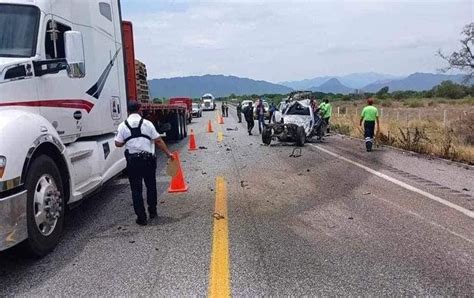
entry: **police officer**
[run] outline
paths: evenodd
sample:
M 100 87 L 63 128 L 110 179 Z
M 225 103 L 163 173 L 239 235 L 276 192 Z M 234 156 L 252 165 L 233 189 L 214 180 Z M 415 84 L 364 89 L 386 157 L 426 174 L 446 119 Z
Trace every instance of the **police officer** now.
M 252 135 L 252 130 L 254 126 L 254 122 L 253 109 L 252 102 L 250 102 L 243 110 L 243 112 L 247 125 L 249 135 Z
M 127 163 L 127 171 L 131 188 L 134 209 L 137 216 L 136 224 L 141 225 L 147 225 L 147 217 L 145 210 L 142 193 L 142 183 L 144 180 L 147 191 L 147 196 L 148 210 L 150 218 L 155 218 L 157 214 L 156 164 L 155 145 L 159 147 L 171 160 L 173 156 L 151 122 L 145 119 L 139 114 L 140 106 L 137 102 L 131 102 L 128 104 L 129 118 L 119 125 L 117 134 L 115 138 L 115 143 L 116 147 L 121 147 L 126 146 L 125 155 Z
M 242 121 L 242 104 L 240 101 L 237 107 L 237 111 L 238 121 L 239 119 L 238 123 L 241 123 Z

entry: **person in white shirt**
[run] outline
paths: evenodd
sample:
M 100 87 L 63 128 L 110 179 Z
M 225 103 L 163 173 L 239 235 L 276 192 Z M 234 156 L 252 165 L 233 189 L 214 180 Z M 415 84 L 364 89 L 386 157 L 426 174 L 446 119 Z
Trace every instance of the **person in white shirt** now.
M 138 102 L 130 102 L 128 105 L 129 117 L 119 125 L 117 134 L 115 138 L 115 143 L 116 147 L 121 147 L 126 146 L 125 155 L 127 162 L 127 172 L 131 188 L 134 209 L 137 216 L 136 223 L 140 225 L 147 225 L 147 217 L 144 205 L 142 191 L 144 181 L 147 191 L 147 196 L 148 210 L 150 218 L 155 218 L 157 214 L 156 164 L 155 145 L 159 147 L 170 159 L 174 159 L 173 155 L 169 150 L 152 123 L 144 118 L 139 114 L 140 106 Z

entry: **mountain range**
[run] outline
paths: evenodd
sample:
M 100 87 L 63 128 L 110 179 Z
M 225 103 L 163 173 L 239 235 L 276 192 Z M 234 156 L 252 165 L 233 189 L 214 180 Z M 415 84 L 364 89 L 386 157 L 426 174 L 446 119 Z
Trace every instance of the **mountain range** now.
M 150 92 L 152 97 L 166 97 L 166 98 L 178 96 L 197 98 L 201 97 L 204 93 L 210 93 L 217 97 L 221 97 L 228 96 L 232 94 L 238 95 L 265 94 L 286 94 L 294 90 L 288 87 L 264 81 L 259 81 L 246 78 L 240 78 L 235 76 L 213 75 L 206 75 L 202 76 L 197 76 L 181 77 L 161 79 L 153 79 L 148 81 Z
M 420 73 L 414 73 L 405 78 L 393 80 L 385 81 L 378 81 L 368 85 L 361 89 L 368 92 L 376 92 L 382 88 L 388 86 L 390 92 L 395 91 L 399 91 L 410 90 L 417 91 L 430 90 L 435 86 L 440 84 L 441 82 L 449 80 L 458 83 L 463 83 L 464 75 L 448 75 L 442 74 Z
M 377 81 L 386 80 L 392 80 L 401 78 L 393 75 L 373 72 L 368 72 L 366 73 L 354 73 L 342 76 L 328 76 L 316 77 L 311 79 L 307 79 L 296 81 L 280 82 L 279 84 L 289 87 L 296 90 L 305 90 L 320 86 L 326 82 L 331 79 L 336 79 L 342 84 L 350 88 L 355 89 L 360 89 L 369 84 L 373 83 Z
M 232 94 L 239 95 L 286 94 L 294 90 L 306 90 L 317 91 L 327 93 L 335 93 L 348 94 L 354 92 L 356 89 L 368 92 L 376 92 L 387 85 L 390 91 L 411 90 L 416 91 L 429 90 L 443 81 L 449 80 L 459 83 L 463 82 L 463 75 L 452 75 L 425 73 L 415 73 L 405 77 L 397 77 L 392 75 L 373 73 L 355 73 L 345 76 L 327 76 L 299 81 L 285 82 L 278 84 L 233 76 L 215 75 L 194 76 L 158 79 L 149 80 L 149 84 L 150 92 L 152 97 L 165 97 L 186 96 L 196 98 L 200 97 L 203 93 L 211 93 L 217 97 L 221 97 L 228 96 Z

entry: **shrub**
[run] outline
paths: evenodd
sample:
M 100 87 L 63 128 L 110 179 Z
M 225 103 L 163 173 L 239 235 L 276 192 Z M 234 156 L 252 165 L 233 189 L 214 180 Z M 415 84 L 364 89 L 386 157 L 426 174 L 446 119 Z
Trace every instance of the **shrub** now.
M 460 141 L 467 145 L 472 146 L 474 146 L 474 117 L 467 117 L 467 119 L 458 120 L 452 123 L 453 131 L 452 130 L 453 134 L 455 132 L 457 136 L 461 139 Z
M 398 141 L 399 147 L 403 149 L 420 153 L 428 153 L 429 151 L 428 144 L 429 146 L 429 140 L 426 134 L 425 129 L 420 129 L 416 126 L 414 129 L 406 128 L 405 131 L 399 128 L 400 133 L 400 137 L 398 137 Z
M 391 107 L 393 103 L 392 102 L 391 100 L 385 100 L 381 102 L 381 106 L 386 107 Z
M 467 95 L 464 86 L 454 83 L 451 81 L 443 81 L 440 85 L 436 86 L 433 90 L 437 97 L 444 97 L 452 99 L 459 99 L 464 97 Z
M 351 125 L 343 124 L 336 123 L 331 125 L 333 130 L 341 134 L 346 135 L 351 135 L 352 129 Z
M 413 100 L 408 100 L 404 102 L 405 105 L 411 108 L 415 108 L 424 107 L 424 105 L 423 101 L 416 99 L 411 99 Z

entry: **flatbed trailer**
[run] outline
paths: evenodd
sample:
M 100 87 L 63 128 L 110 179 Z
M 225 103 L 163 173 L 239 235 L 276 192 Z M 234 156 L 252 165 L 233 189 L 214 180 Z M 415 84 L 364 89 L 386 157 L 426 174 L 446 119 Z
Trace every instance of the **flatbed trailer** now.
M 165 140 L 179 141 L 186 137 L 187 137 L 188 111 L 187 105 L 183 103 L 166 104 L 162 104 L 150 102 L 140 102 L 140 104 L 142 113 L 144 117 L 152 122 L 160 133 L 165 135 Z M 135 56 L 133 30 L 133 24 L 128 21 L 122 21 L 123 44 L 127 87 L 127 101 L 138 101 L 137 90 L 137 83 L 135 65 Z

